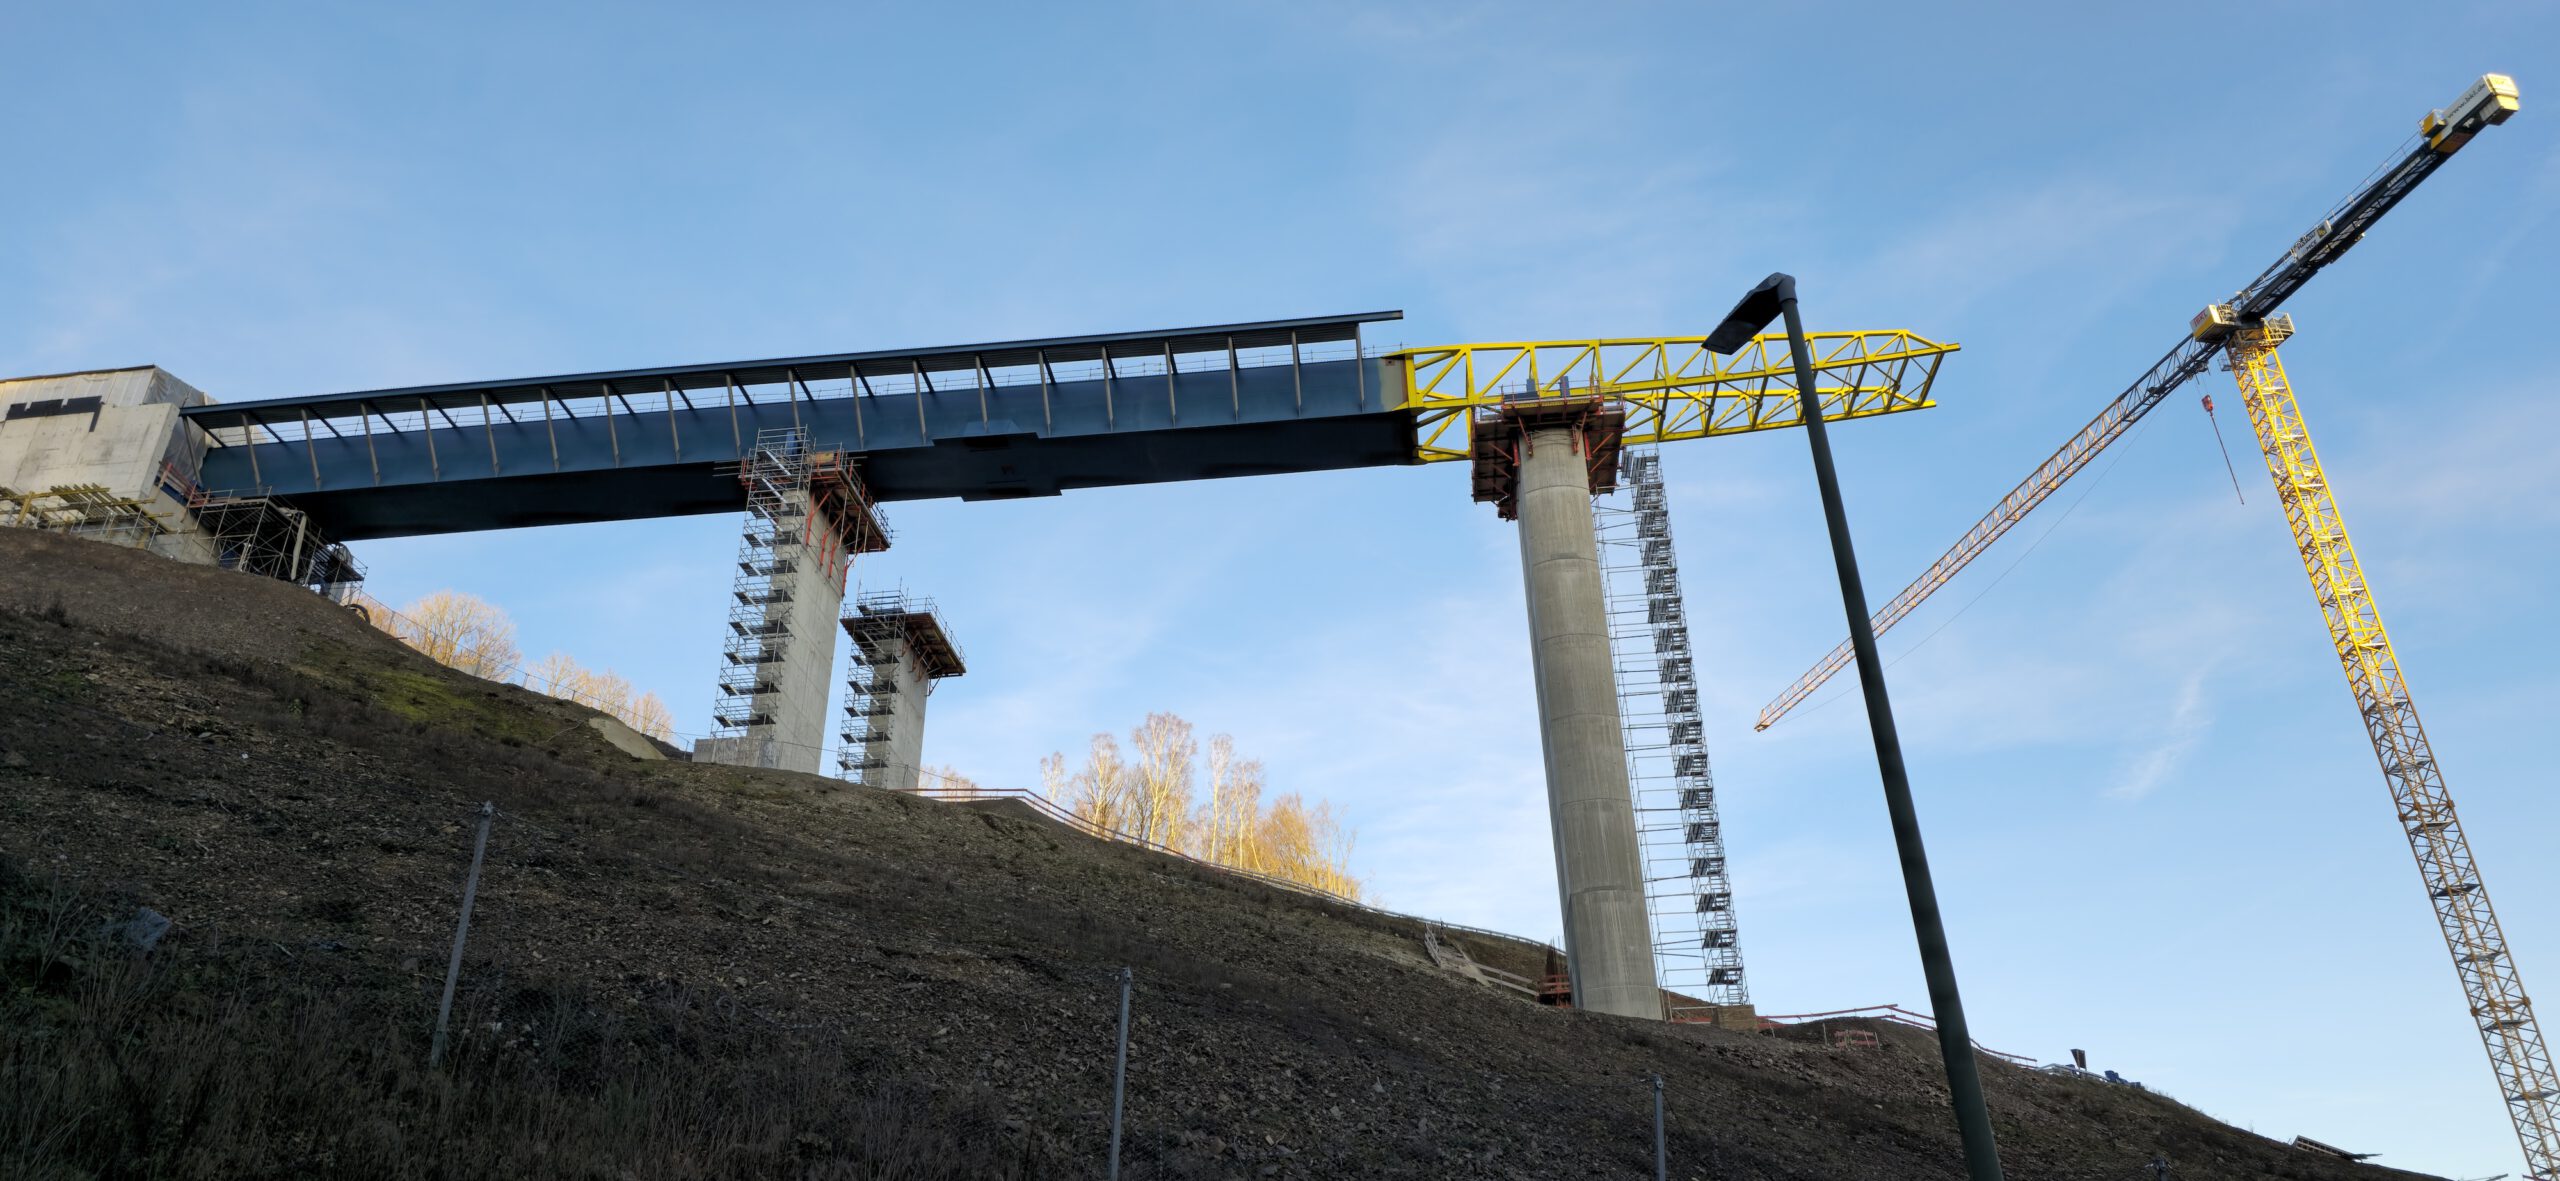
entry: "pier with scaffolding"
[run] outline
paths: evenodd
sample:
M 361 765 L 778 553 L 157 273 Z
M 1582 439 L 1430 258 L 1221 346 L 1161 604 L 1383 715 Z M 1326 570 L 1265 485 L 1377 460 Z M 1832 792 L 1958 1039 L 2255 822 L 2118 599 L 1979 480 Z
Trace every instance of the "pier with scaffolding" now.
M 835 618 L 854 555 L 886 550 L 890 538 L 848 455 L 840 451 L 811 449 L 798 429 L 763 430 L 736 473 L 747 493 L 712 735 L 696 743 L 695 760 L 817 772 L 824 744 L 824 713 L 833 663 Z
M 854 645 L 838 753 L 839 777 L 867 786 L 906 791 L 916 790 L 921 782 L 922 745 L 927 699 L 940 680 L 965 674 L 965 661 L 933 603 L 898 590 L 862 594 L 840 623 Z

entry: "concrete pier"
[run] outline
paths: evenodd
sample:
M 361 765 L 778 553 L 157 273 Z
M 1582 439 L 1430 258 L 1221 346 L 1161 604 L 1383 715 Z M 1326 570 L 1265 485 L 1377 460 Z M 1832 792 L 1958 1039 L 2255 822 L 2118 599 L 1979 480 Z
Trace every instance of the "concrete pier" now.
M 761 436 L 738 476 L 749 492 L 720 685 L 722 699 L 713 716 L 723 733 L 696 742 L 694 760 L 818 773 L 824 755 L 827 704 L 831 695 L 836 621 L 854 554 L 885 550 L 889 539 L 848 456 L 839 450 L 811 451 L 794 431 L 770 431 Z
M 873 693 L 884 695 L 890 711 L 875 718 L 871 741 L 864 743 L 862 757 L 877 764 L 864 775 L 865 782 L 893 790 L 913 791 L 919 785 L 925 717 L 932 683 L 909 653 L 912 644 L 902 637 L 884 644 L 880 659 L 873 663 Z
M 732 644 L 732 650 L 752 663 L 733 664 L 722 685 L 729 697 L 719 720 L 742 728 L 743 734 L 697 740 L 693 754 L 697 761 L 818 773 L 826 740 L 826 706 L 831 694 L 835 619 L 843 599 L 852 553 L 839 540 L 837 524 L 807 488 L 785 492 L 770 524 L 774 537 L 763 553 L 742 558 L 742 566 L 755 562 L 762 578 L 741 579 L 732 616 L 733 631 L 743 627 L 754 633 L 752 646 Z
M 1662 1016 L 1606 613 L 1605 593 L 1591 509 L 1595 474 L 1606 480 L 1618 444 L 1609 412 L 1596 406 L 1577 419 L 1563 419 L 1551 410 L 1506 415 L 1508 455 L 1496 461 L 1511 470 L 1506 499 L 1517 516 L 1565 940 L 1575 1004 L 1583 1009 L 1655 1020 Z
M 836 657 L 833 626 L 842 604 L 852 556 L 840 540 L 842 530 L 827 509 L 806 492 L 797 497 L 808 519 L 797 545 L 776 546 L 776 554 L 794 553 L 792 572 L 775 578 L 776 589 L 787 589 L 788 600 L 770 605 L 770 617 L 787 628 L 789 647 L 769 669 L 775 691 L 758 701 L 770 722 L 748 728 L 747 741 L 772 753 L 758 765 L 816 774 L 820 772 Z
M 841 623 L 856 647 L 856 671 L 849 683 L 840 767 L 851 780 L 875 787 L 913 792 L 921 785 L 922 747 L 928 698 L 939 680 L 964 674 L 965 664 L 930 600 L 912 600 L 902 593 L 865 594 Z

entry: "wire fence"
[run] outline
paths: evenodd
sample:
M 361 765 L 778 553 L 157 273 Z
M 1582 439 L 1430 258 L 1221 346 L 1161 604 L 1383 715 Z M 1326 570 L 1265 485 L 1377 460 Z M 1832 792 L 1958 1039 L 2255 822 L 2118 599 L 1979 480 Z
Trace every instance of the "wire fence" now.
M 1619 1125 L 1635 1153 L 1649 1158 L 1656 1181 L 1667 1181 L 1672 1174 L 1671 1119 L 1681 1098 L 1659 1073 L 1591 1071 L 1564 1068 L 1539 1070 L 1522 1078 L 1540 1087 L 1569 1089 L 1624 1105 L 1626 1119 Z M 1124 1137 L 1133 1110 L 1128 1082 L 1132 1051 L 1132 1012 L 1142 996 L 1142 978 L 1129 966 L 1081 965 L 1059 972 L 1063 979 L 1093 984 L 1097 1006 L 1091 1021 L 1114 1030 L 1109 1062 L 1094 1062 L 1094 1087 L 1109 1091 L 1105 1177 L 1122 1177 Z M 2176 1176 L 2165 1156 L 2154 1153 L 2118 1164 L 2038 1169 L 2032 1175 L 2049 1181 L 2167 1181 Z M 480 888 L 480 867 L 488 835 L 485 826 L 473 847 L 472 862 L 464 880 L 452 961 L 456 977 L 465 958 L 471 901 Z M 1924 1029 L 1925 1016 L 1894 1005 L 1772 1018 L 1775 1022 L 1836 1020 L 1854 1017 L 1891 1021 Z M 869 939 L 878 933 L 804 899 L 782 899 L 806 916 L 850 939 Z M 474 812 L 484 826 L 490 816 L 567 842 L 576 835 L 486 803 Z M 632 859 L 681 879 L 708 882 L 693 871 L 641 855 Z M 1072 826 L 1073 817 L 1043 799 L 1032 806 Z M 1025 799 L 1021 793 L 981 793 L 955 801 Z M 1275 887 L 1315 894 L 1292 883 L 1271 881 Z M 443 1014 L 439 1012 L 437 1044 L 443 1044 Z M 1241 873 L 1226 867 L 1205 866 L 1222 872 Z M 1396 915 L 1373 907 L 1358 907 L 1381 914 Z M 2009 1061 L 2025 1061 L 2013 1055 L 1997 1055 Z
M 1825 1024 L 1833 1021 L 1853 1019 L 1880 1021 L 1936 1033 L 1939 1027 L 1932 1016 L 1891 1004 L 1792 1015 L 1761 1015 L 1760 1019 L 1764 1024 L 1786 1025 Z M 1994 1050 L 1975 1040 L 1971 1045 L 1975 1051 L 2020 1067 L 2037 1068 L 2038 1060 L 2031 1057 Z

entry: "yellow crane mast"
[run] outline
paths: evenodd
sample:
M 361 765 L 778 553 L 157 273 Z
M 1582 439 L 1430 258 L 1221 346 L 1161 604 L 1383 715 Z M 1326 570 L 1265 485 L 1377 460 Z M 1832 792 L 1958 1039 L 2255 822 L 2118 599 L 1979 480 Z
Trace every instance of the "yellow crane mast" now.
M 2236 374 L 2256 436 L 2389 788 L 2526 1158 L 2531 1179 L 2560 1181 L 2560 1083 L 2387 634 L 2276 351 L 2293 329 L 2280 304 L 2359 241 L 2367 229 L 2486 127 L 2504 123 L 2520 105 L 2510 77 L 2484 75 L 2446 108 L 2427 113 L 2411 146 L 2297 240 L 2285 255 L 2232 297 L 2197 314 L 2183 339 L 2032 473 L 1870 621 L 1879 635 L 1906 617 L 2163 400 L 2222 356 Z M 1849 663 L 1850 646 L 1843 642 L 1763 709 L 1757 728 L 1765 730 Z
M 2229 332 L 2225 351 L 2290 528 L 2387 783 L 2534 1178 L 2560 1178 L 2560 1083 L 2445 782 L 2277 350 L 2294 329 L 2289 315 Z

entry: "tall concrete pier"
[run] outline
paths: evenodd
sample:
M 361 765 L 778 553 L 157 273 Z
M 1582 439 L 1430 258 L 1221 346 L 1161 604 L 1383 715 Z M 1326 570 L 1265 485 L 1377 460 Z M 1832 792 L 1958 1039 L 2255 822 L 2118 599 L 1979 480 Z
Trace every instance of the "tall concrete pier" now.
M 1613 487 L 1624 413 L 1597 400 L 1508 406 L 1476 424 L 1476 494 L 1518 521 L 1534 669 L 1567 957 L 1575 1004 L 1582 1009 L 1659 1020 L 1663 1011 L 1653 960 L 1640 849 L 1631 794 L 1591 498 Z

